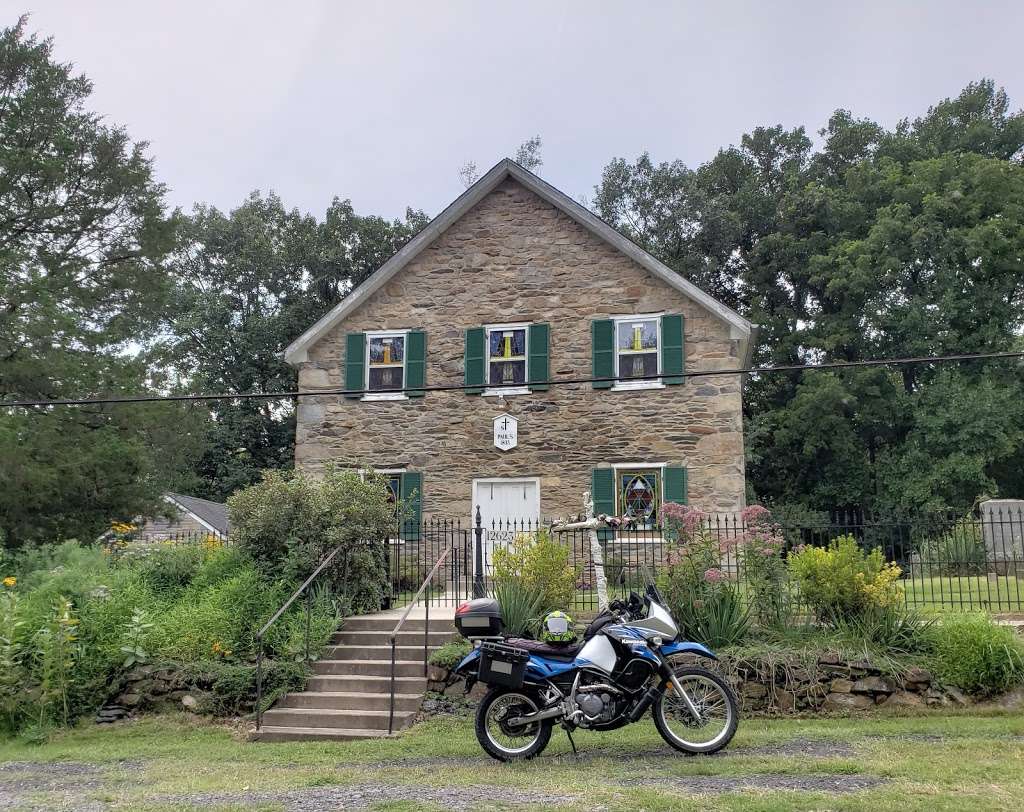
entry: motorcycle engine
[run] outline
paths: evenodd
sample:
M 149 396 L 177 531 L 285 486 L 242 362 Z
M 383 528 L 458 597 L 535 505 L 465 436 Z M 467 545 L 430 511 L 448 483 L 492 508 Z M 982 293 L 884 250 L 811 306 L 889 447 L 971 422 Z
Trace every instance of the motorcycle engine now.
M 611 692 L 616 690 L 608 686 L 599 684 L 581 687 L 575 696 L 575 701 L 583 717 L 578 723 L 582 727 L 609 722 L 615 718 L 617 701 Z

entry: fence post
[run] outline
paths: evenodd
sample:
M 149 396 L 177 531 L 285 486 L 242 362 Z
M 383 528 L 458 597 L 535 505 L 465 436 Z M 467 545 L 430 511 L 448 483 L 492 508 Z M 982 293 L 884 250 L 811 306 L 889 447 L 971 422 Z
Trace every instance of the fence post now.
M 476 506 L 474 534 L 475 538 L 474 579 L 473 594 L 475 598 L 485 597 L 485 591 L 483 567 L 483 531 L 481 511 L 479 505 Z

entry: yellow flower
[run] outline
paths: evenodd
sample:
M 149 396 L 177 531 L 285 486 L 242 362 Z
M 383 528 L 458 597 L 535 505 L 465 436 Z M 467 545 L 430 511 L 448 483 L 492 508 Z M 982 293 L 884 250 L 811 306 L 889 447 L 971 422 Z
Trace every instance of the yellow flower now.
M 2 582 L 5 587 L 12 588 L 16 585 L 17 581 L 18 580 L 14 577 L 9 576 L 4 578 Z

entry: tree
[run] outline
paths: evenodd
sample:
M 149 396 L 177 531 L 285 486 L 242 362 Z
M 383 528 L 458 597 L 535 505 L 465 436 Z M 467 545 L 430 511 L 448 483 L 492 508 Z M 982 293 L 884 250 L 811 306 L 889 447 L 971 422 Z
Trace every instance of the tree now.
M 632 165 L 618 158 L 606 167 L 594 201 L 599 214 L 670 265 L 762 326 L 755 362 L 795 364 L 1010 349 L 1024 326 L 1024 172 L 1024 113 L 1010 113 L 1006 94 L 986 79 L 933 107 L 921 118 L 901 122 L 892 132 L 841 109 L 830 118 L 816 152 L 802 129 L 759 128 L 694 171 L 677 162 L 655 165 L 646 154 Z M 1019 392 L 1019 381 L 1000 365 L 960 367 L 953 375 L 940 366 L 921 364 L 890 370 L 852 370 L 832 375 L 811 373 L 755 378 L 746 387 L 748 473 L 758 497 L 815 508 L 970 505 L 979 493 L 996 491 L 1019 480 L 1009 473 L 1008 460 L 1020 458 L 1022 416 L 998 398 L 997 392 Z
M 538 134 L 524 141 L 518 148 L 514 160 L 524 168 L 531 172 L 538 173 L 540 168 L 543 164 L 541 154 L 542 140 Z
M 323 221 L 285 208 L 278 195 L 253 193 L 237 208 L 225 215 L 214 207 L 199 206 L 182 222 L 179 245 L 172 262 L 174 285 L 167 340 L 159 353 L 159 363 L 175 371 L 177 380 L 191 391 L 226 393 L 290 391 L 297 387 L 297 373 L 282 359 L 287 346 L 403 245 L 427 221 L 423 212 L 407 210 L 405 222 L 355 214 L 349 200 L 334 200 Z M 258 480 L 262 470 L 292 467 L 294 452 L 294 407 L 290 402 L 266 399 L 210 401 L 205 430 L 205 448 L 195 467 L 198 494 L 218 500 Z
M 167 291 L 164 258 L 173 244 L 175 221 L 164 214 L 164 188 L 155 181 L 145 142 L 133 142 L 122 128 L 107 125 L 85 107 L 92 88 L 86 77 L 72 75 L 71 66 L 53 61 L 51 41 L 25 35 L 25 18 L 0 32 L 0 399 L 46 399 L 146 392 L 150 378 L 138 352 L 155 330 Z M 159 505 L 159 491 L 175 478 L 178 455 L 146 445 L 156 435 L 150 409 L 144 416 L 121 408 L 99 408 L 6 410 L 0 416 L 0 530 L 9 544 L 65 536 L 97 534 L 112 519 L 126 519 Z M 188 429 L 174 432 L 187 439 Z

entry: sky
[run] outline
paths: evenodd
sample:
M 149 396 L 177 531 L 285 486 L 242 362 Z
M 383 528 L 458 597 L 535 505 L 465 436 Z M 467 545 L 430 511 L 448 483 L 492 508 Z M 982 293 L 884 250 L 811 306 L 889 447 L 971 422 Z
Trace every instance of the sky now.
M 4 26 L 29 11 L 29 29 L 55 39 L 55 54 L 95 82 L 89 107 L 150 145 L 158 176 L 169 188 L 168 203 L 188 209 L 200 201 L 229 211 L 254 189 L 277 191 L 286 205 L 321 216 L 333 197 L 350 198 L 358 213 L 400 217 L 409 205 L 435 215 L 463 190 L 458 169 L 471 159 L 484 171 L 534 134 L 542 137 L 543 177 L 574 198 L 592 197 L 602 169 L 615 156 L 632 160 L 646 149 L 656 162 L 678 159 L 696 167 L 758 125 L 805 126 L 813 135 L 838 107 L 889 126 L 959 92 L 969 81 L 989 76 L 1009 92 L 1014 109 L 1024 107 L 1024 2 L 1013 0 L 886 2 L 603 2 L 542 2 L 258 0 L 0 0 Z

